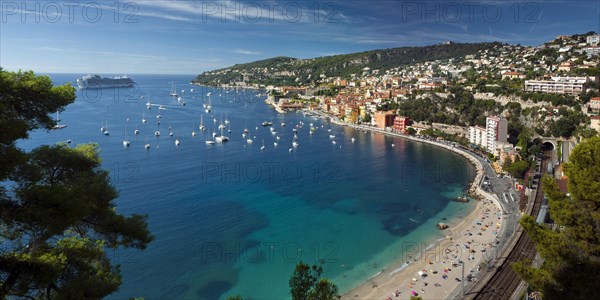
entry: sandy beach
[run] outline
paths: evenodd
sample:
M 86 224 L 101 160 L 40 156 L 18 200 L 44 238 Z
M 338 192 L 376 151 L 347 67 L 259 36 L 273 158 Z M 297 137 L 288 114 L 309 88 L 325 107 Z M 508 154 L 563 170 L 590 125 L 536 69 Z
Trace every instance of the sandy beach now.
M 482 200 L 477 203 L 476 209 L 451 230 L 444 240 L 427 250 L 418 257 L 408 261 L 408 266 L 397 272 L 390 268 L 359 286 L 343 295 L 341 299 L 406 299 L 415 294 L 427 299 L 442 299 L 462 284 L 455 278 L 462 278 L 462 269 L 458 261 L 463 261 L 465 276 L 477 271 L 479 264 L 486 253 L 494 246 L 493 241 L 499 230 L 502 217 L 500 209 L 490 200 Z

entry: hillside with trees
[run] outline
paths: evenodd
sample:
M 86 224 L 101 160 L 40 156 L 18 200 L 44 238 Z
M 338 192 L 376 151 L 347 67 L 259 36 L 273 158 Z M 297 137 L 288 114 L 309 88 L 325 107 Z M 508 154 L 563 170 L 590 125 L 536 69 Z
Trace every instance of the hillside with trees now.
M 287 57 L 277 57 L 244 64 L 235 65 L 227 68 L 204 72 L 194 79 L 193 83 L 204 85 L 215 85 L 239 82 L 281 85 L 306 85 L 316 82 L 321 76 L 350 78 L 352 74 L 360 76 L 365 68 L 372 70 L 377 70 L 381 73 L 389 69 L 405 65 L 440 59 L 445 59 L 461 57 L 497 46 L 501 43 L 451 43 L 417 47 L 405 47 L 330 56 L 308 59 L 299 59 Z

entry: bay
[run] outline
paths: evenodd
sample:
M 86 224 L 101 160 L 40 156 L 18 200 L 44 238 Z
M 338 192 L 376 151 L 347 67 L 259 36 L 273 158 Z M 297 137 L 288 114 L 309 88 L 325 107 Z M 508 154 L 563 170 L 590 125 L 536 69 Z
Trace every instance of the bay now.
M 108 299 L 143 297 L 150 299 L 222 299 L 236 294 L 255 299 L 288 299 L 288 280 L 297 262 L 317 263 L 322 260 L 326 277 L 331 278 L 344 292 L 372 276 L 416 246 L 421 248 L 444 235 L 434 227 L 437 222 L 460 218 L 472 211 L 475 205 L 452 202 L 453 198 L 463 193 L 474 176 L 474 169 L 463 157 L 433 146 L 333 125 L 325 120 L 301 113 L 278 114 L 264 103 L 265 96 L 256 96 L 262 91 L 224 89 L 189 85 L 194 75 L 155 75 L 129 74 L 137 83 L 136 88 L 104 90 L 78 90 L 76 101 L 60 114 L 61 124 L 68 125 L 64 130 L 34 131 L 28 140 L 20 141 L 19 146 L 25 149 L 72 140 L 72 144 L 95 142 L 99 144 L 104 168 L 110 170 L 112 181 L 121 193 L 116 201 L 118 211 L 127 215 L 137 213 L 148 214 L 150 229 L 157 239 L 144 251 L 125 249 L 107 252 L 114 262 L 121 264 L 124 285 Z M 226 119 L 231 122 L 223 131 L 231 140 L 224 144 L 206 145 L 213 129 Z M 73 82 L 84 74 L 49 74 L 55 84 Z M 173 83 L 186 106 L 174 97 L 168 97 Z M 211 114 L 205 113 L 203 107 L 209 100 L 213 108 Z M 99 129 L 107 124 L 111 135 L 105 137 Z M 297 128 L 298 148 L 293 148 L 294 128 Z M 275 134 L 261 122 L 272 122 Z M 201 116 L 207 131 L 198 130 Z M 131 143 L 129 148 L 121 144 L 126 137 Z M 149 110 L 145 107 L 149 97 L 153 107 Z M 247 138 L 241 137 L 244 129 L 250 131 Z M 312 135 L 309 130 L 311 122 L 316 129 Z M 167 134 L 172 127 L 173 137 Z M 153 136 L 158 129 L 160 137 Z

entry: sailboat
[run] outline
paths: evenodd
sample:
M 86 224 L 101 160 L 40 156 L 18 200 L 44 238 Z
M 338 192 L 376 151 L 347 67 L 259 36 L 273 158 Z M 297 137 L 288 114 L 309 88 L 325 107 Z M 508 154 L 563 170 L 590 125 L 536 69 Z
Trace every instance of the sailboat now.
M 222 112 L 221 115 L 221 122 L 219 126 L 217 127 L 222 130 L 223 129 L 225 128 L 225 125 L 222 120 Z
M 193 128 L 192 132 L 192 136 L 195 137 L 196 135 L 196 133 L 194 129 L 195 127 L 195 123 L 194 123 L 192 128 Z
M 221 128 L 221 135 L 216 137 L 215 136 L 215 141 L 220 143 L 227 142 L 229 140 L 228 137 L 223 135 L 223 128 Z
M 264 142 L 264 138 L 262 141 L 262 145 L 260 149 L 263 150 L 265 150 L 266 146 L 265 148 Z
M 147 121 L 145 118 L 145 113 L 143 110 L 142 119 L 142 123 L 144 123 L 144 125 Z
M 54 129 L 65 129 L 63 128 L 67 127 L 67 125 L 61 124 L 59 124 L 60 120 L 59 113 L 57 110 L 56 124 L 57 123 L 53 128 Z
M 148 139 L 146 136 L 146 143 L 144 147 L 146 148 L 144 149 L 150 149 L 150 144 L 148 143 Z
M 212 137 L 213 139 L 215 138 L 217 134 L 216 134 L 214 125 L 213 123 L 213 128 Z M 213 144 L 215 143 L 214 140 L 208 140 L 205 142 L 208 144 Z
M 205 111 L 206 113 L 210 113 L 212 108 L 211 103 L 210 92 L 207 94 L 209 98 L 208 101 L 209 99 L 207 106 L 206 104 Z
M 147 98 L 148 98 L 146 105 L 147 109 L 151 109 L 152 105 L 151 103 L 149 94 L 147 94 Z
M 128 147 L 130 146 L 130 142 L 127 138 L 127 124 L 125 127 L 125 136 L 123 142 L 122 142 L 124 147 Z
M 201 119 L 200 123 L 199 128 L 201 131 L 205 131 L 206 129 L 203 123 L 203 116 L 201 113 Z
M 105 125 L 103 133 L 104 133 L 104 135 L 108 136 L 109 134 L 108 127 L 108 123 L 106 120 L 106 125 Z
M 171 82 L 171 89 L 170 96 L 173 97 L 178 97 L 178 94 L 177 94 L 174 82 Z

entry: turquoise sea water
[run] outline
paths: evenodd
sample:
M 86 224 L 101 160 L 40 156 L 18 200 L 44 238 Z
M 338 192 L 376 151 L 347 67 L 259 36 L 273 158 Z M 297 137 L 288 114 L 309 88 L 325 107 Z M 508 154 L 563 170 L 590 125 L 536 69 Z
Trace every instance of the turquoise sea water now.
M 454 219 L 468 214 L 475 206 L 453 202 L 452 198 L 464 192 L 474 175 L 474 169 L 460 156 L 432 146 L 406 140 L 361 132 L 298 113 L 278 114 L 263 103 L 264 97 L 256 97 L 258 91 L 228 90 L 188 85 L 193 75 L 130 75 L 139 83 L 135 89 L 78 92 L 77 100 L 59 116 L 67 128 L 50 132 L 37 131 L 19 145 L 26 149 L 71 139 L 74 143 L 99 142 L 104 167 L 110 170 L 113 181 L 119 190 L 118 211 L 125 214 L 144 213 L 149 215 L 149 226 L 157 239 L 144 251 L 121 250 L 108 253 L 116 263 L 120 263 L 124 282 L 120 291 L 108 298 L 121 299 L 135 296 L 150 299 L 220 299 L 237 294 L 254 299 L 288 299 L 288 281 L 296 263 L 324 261 L 325 274 L 346 291 L 379 272 L 387 265 L 406 254 L 407 245 L 426 243 L 443 236 L 433 225 L 445 218 Z M 205 141 L 215 127 L 227 118 L 230 122 L 230 142 L 206 146 Z M 82 74 L 51 74 L 54 83 L 74 82 Z M 172 80 L 187 104 L 183 106 L 169 94 Z M 212 115 L 203 111 L 202 104 L 207 102 L 211 91 Z M 299 147 L 291 152 L 294 127 L 297 131 Z M 260 125 L 264 121 L 272 121 L 277 135 Z M 201 114 L 208 131 L 201 133 L 198 129 Z M 249 129 L 250 145 L 241 135 L 245 127 Z M 122 144 L 126 131 L 132 146 L 124 148 Z M 99 128 L 108 122 L 109 136 L 104 136 Z M 147 94 L 155 106 L 146 110 Z M 317 128 L 314 134 L 309 133 L 310 122 Z M 168 136 L 168 127 L 173 127 L 174 137 Z M 160 125 L 156 125 L 157 113 L 162 116 Z M 150 151 L 143 148 L 147 141 L 152 145 Z M 156 129 L 161 131 L 161 137 L 153 136 Z M 280 136 L 278 148 L 272 144 Z M 164 105 L 167 110 L 158 110 L 158 105 Z M 175 146 L 176 137 L 182 144 Z M 141 123 L 143 113 L 147 123 Z M 266 150 L 260 150 L 263 140 Z M 335 135 L 333 144 L 329 134 Z

